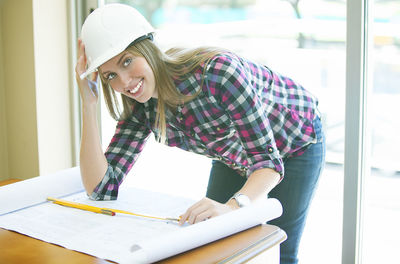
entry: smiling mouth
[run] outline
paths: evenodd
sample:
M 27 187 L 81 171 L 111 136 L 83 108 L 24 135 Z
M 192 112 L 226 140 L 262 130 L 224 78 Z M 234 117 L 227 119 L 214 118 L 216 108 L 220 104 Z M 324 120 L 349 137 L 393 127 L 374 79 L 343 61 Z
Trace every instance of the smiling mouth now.
M 130 90 L 127 91 L 131 94 L 134 94 L 138 92 L 141 87 L 143 83 L 143 79 L 139 80 L 141 81 L 136 85 L 136 87 Z

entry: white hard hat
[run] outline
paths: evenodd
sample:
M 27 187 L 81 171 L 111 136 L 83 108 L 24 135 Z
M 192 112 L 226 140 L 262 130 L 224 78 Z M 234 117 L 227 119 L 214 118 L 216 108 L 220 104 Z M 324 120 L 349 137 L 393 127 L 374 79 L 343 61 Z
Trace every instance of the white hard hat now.
M 87 71 L 80 75 L 81 80 L 98 69 L 98 67 L 123 51 L 134 41 L 146 37 L 152 38 L 153 28 L 147 20 L 134 8 L 128 5 L 120 4 L 108 4 L 94 10 L 86 19 L 82 27 L 81 34 L 81 38 L 85 46 L 85 50 L 88 66 Z

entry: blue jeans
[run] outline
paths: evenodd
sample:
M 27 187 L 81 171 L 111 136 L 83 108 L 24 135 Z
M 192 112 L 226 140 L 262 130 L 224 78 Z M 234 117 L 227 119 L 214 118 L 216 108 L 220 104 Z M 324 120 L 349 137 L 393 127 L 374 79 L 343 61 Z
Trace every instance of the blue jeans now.
M 280 264 L 298 263 L 297 255 L 301 237 L 303 232 L 309 207 L 317 185 L 319 177 L 324 167 L 326 146 L 325 145 L 325 138 L 320 120 L 317 116 L 313 123 L 319 141 L 315 144 L 311 144 L 301 156 L 286 158 L 284 161 L 285 174 L 283 180 L 269 193 L 269 197 L 277 198 L 281 203 L 283 207 L 283 212 L 282 216 L 269 222 L 269 224 L 278 226 L 285 231 L 288 237 L 281 245 L 280 250 Z M 206 196 L 211 199 L 224 203 L 232 197 L 234 193 L 241 189 L 246 179 L 224 164 L 218 161 L 213 161 L 213 165 L 210 174 Z

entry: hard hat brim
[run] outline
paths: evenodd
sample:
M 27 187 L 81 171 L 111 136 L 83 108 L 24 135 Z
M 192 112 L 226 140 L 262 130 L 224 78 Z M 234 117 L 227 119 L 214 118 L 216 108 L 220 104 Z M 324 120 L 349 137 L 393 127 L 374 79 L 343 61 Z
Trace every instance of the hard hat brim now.
M 84 73 L 80 75 L 80 79 L 82 80 L 92 73 L 97 71 L 98 67 L 105 63 L 111 59 L 118 55 L 122 52 L 127 48 L 135 43 L 136 43 L 145 39 L 148 39 L 153 40 L 153 36 L 155 32 L 151 32 L 138 38 L 132 41 L 126 41 L 129 43 L 123 43 L 118 47 L 113 48 L 115 49 L 110 49 L 108 52 L 97 58 L 90 65 Z
M 130 45 L 128 43 L 126 46 L 118 47 L 114 49 L 110 50 L 106 53 L 99 57 L 94 60 L 83 74 L 80 75 L 80 79 L 82 80 L 92 73 L 96 71 L 97 71 L 98 67 L 99 67 L 122 52 Z

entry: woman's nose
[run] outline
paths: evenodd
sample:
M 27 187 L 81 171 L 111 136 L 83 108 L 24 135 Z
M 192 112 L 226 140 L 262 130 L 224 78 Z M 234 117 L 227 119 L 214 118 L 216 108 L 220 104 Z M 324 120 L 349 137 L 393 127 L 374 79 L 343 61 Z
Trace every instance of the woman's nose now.
M 130 81 L 131 83 L 131 79 L 129 75 L 130 74 L 123 73 L 119 75 L 120 79 L 120 83 L 121 89 L 124 89 L 129 86 Z

